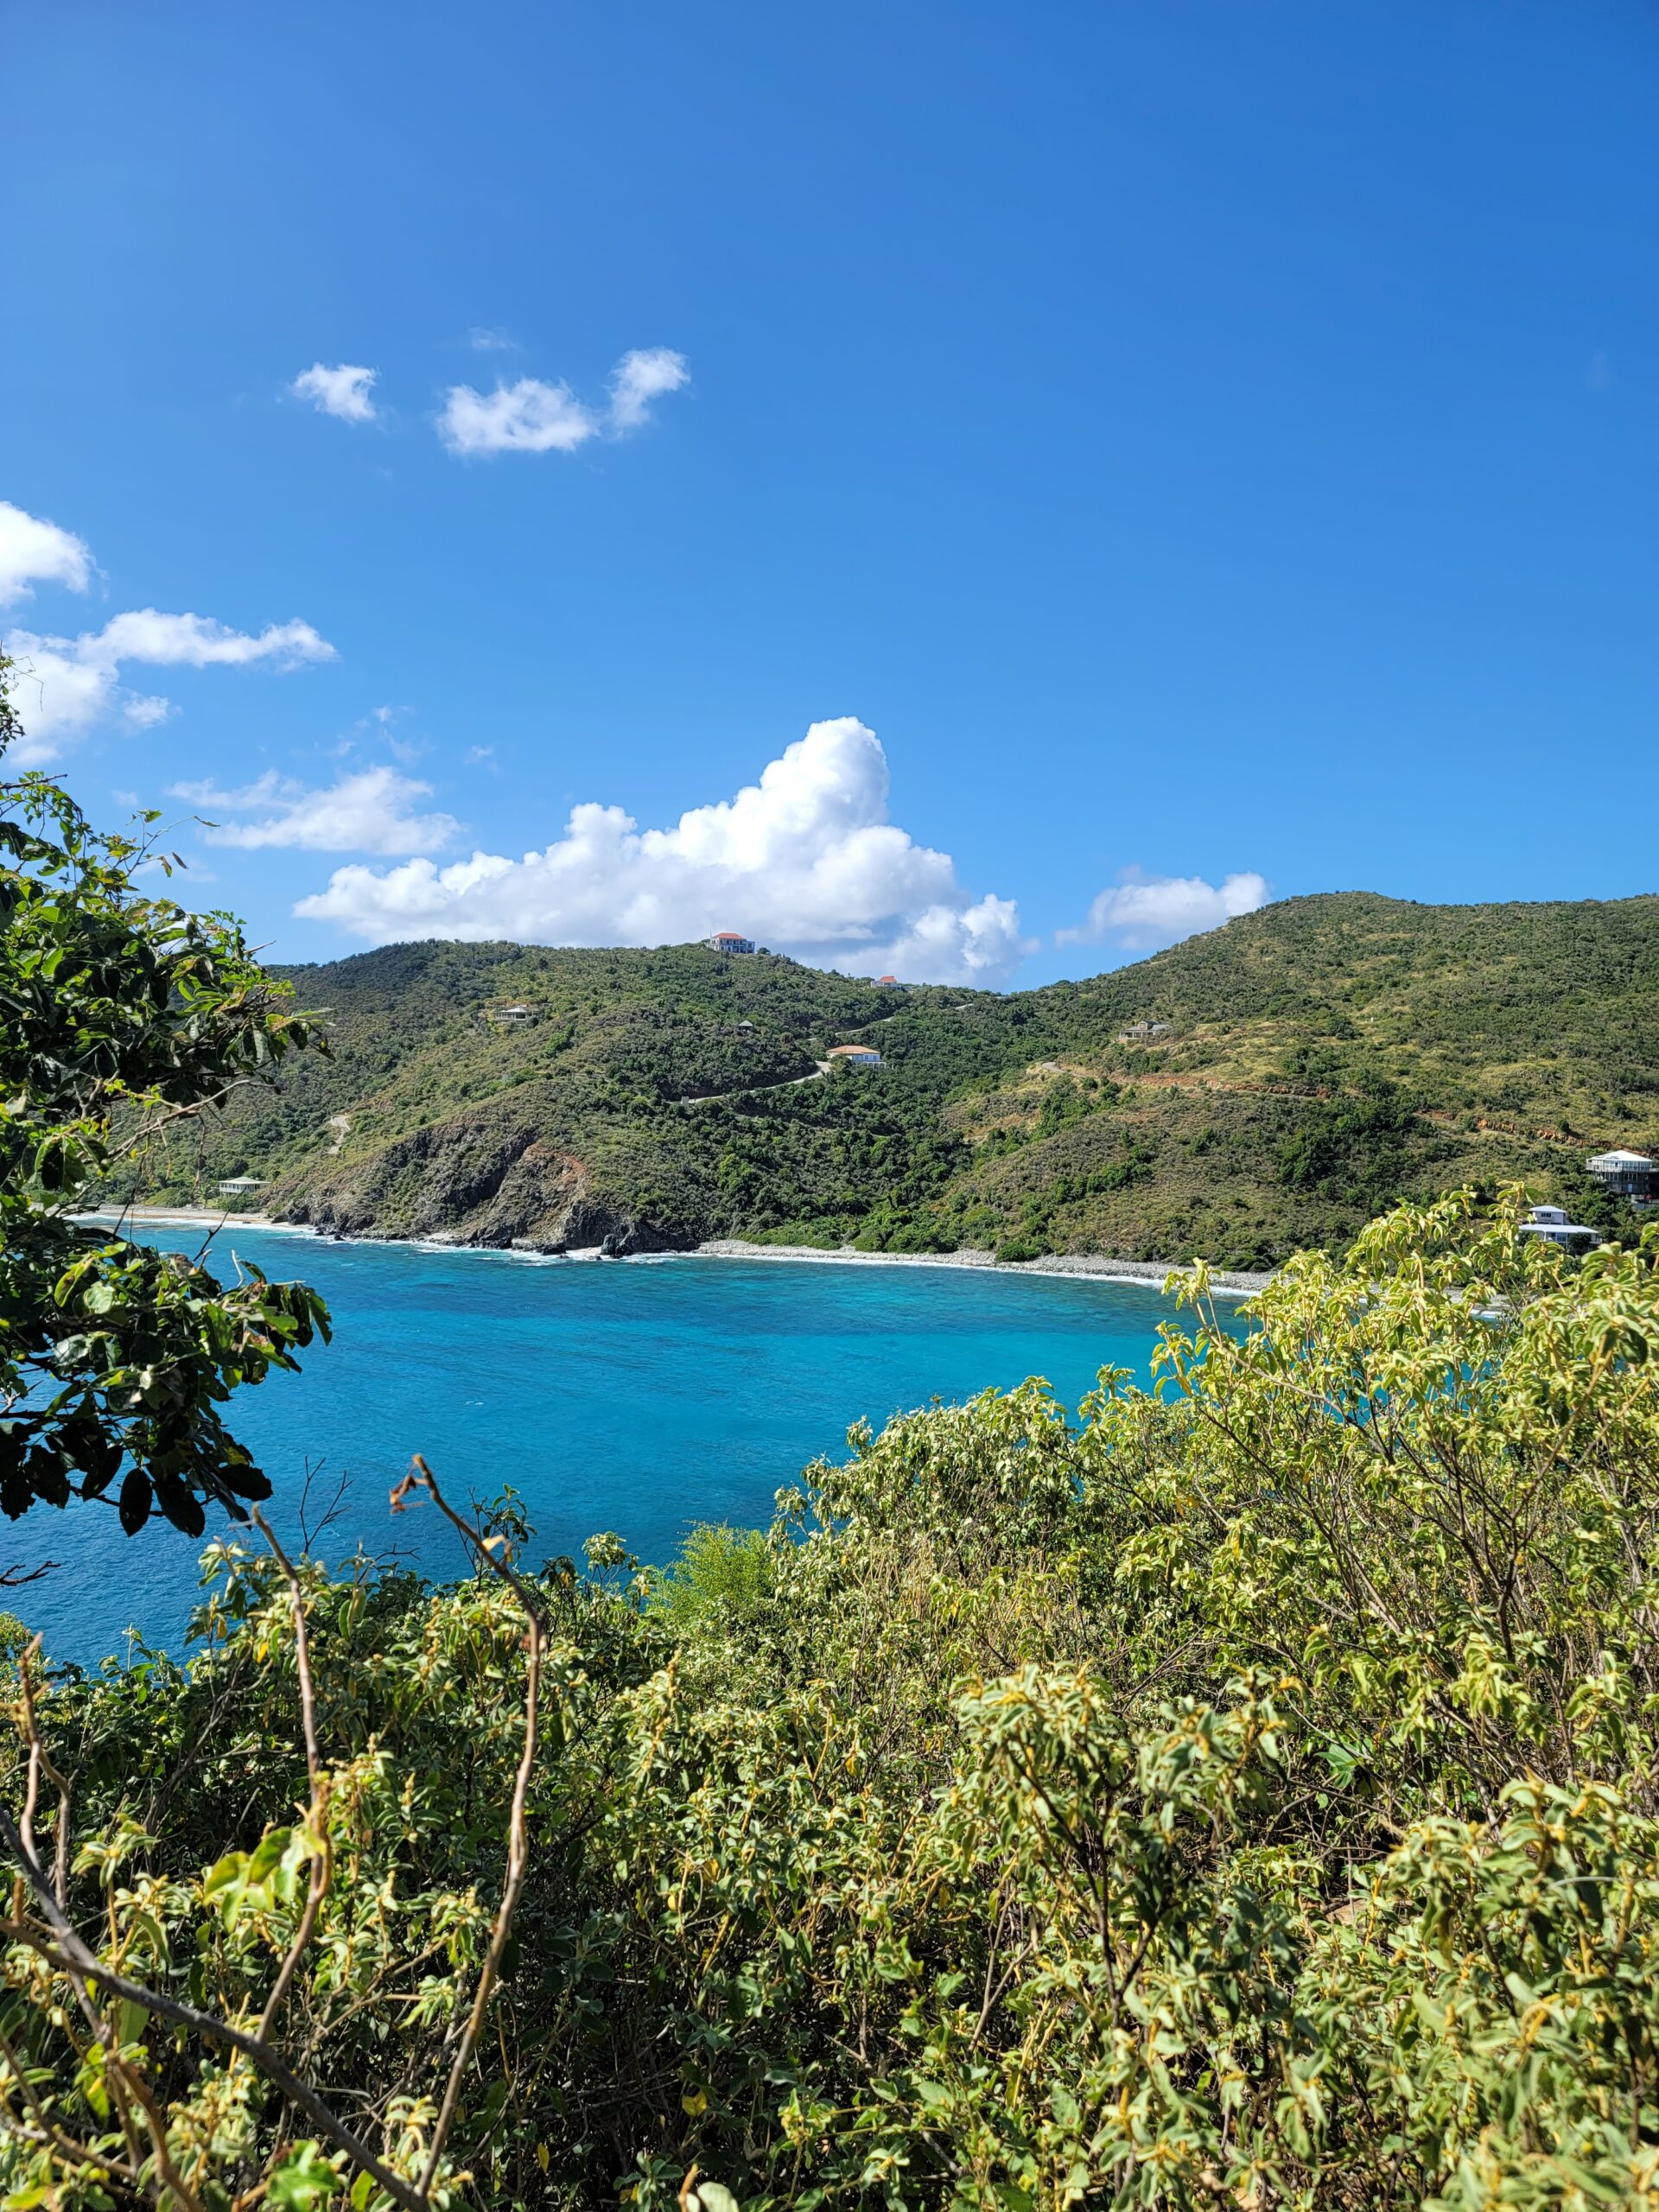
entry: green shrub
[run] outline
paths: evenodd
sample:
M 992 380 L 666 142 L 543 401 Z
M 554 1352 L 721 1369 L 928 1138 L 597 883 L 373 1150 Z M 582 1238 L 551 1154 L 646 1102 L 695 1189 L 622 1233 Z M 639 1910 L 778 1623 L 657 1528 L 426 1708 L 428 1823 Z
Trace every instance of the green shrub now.
M 264 2075 L 142 2002 L 145 1993 L 251 2025 L 269 2006 L 280 1958 L 297 1960 L 270 2041 L 368 2134 L 401 2189 L 418 2177 L 461 2021 L 482 2020 L 433 2204 L 671 2207 L 694 2164 L 710 2205 L 1012 2212 L 1074 2206 L 1566 2212 L 1659 2202 L 1659 1284 L 1649 1254 L 1603 1250 L 1574 1267 L 1519 1234 L 1516 1194 L 1485 1207 L 1468 1193 L 1372 1224 L 1347 1262 L 1304 1253 L 1280 1270 L 1237 1336 L 1193 1285 L 1191 1325 L 1166 1331 L 1154 1394 L 1109 1371 L 1076 1417 L 1035 1382 L 853 1430 L 845 1459 L 813 1466 L 766 1535 L 701 1529 L 665 1575 L 639 1577 L 620 1538 L 596 1543 L 589 1577 L 555 1560 L 516 1592 L 491 1574 L 438 1590 L 397 1569 L 302 1567 L 321 1770 L 308 1781 L 289 1586 L 264 1557 L 222 1549 L 189 1669 L 157 1658 L 35 1686 L 42 1743 L 67 1790 L 66 1907 L 81 1939 L 140 1988 L 79 2004 L 42 1906 L 10 1922 L 1 1948 L 0 2188 L 12 2204 L 306 2202 L 389 2202 Z M 529 1848 L 499 1982 L 479 1999 L 527 1708 L 526 1602 L 543 1620 L 539 1744 L 525 1770 Z M 22 1805 L 30 1763 L 21 1736 L 0 1778 L 0 1803 Z M 34 1813 L 41 1859 L 56 1861 L 56 1783 Z M 334 1870 L 307 1941 L 308 1879 Z
M 650 1607 L 677 1630 L 690 1629 L 714 1608 L 736 1620 L 752 1618 L 772 1595 L 775 1581 L 772 1550 L 765 1533 L 721 1524 L 701 1524 L 688 1534 L 677 1559 L 652 1584 Z

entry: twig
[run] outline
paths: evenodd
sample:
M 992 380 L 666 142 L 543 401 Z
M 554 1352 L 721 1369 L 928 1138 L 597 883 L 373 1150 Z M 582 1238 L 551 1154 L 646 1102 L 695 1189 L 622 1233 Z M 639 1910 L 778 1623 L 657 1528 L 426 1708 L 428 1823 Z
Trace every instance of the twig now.
M 42 1870 L 27 1848 L 9 1812 L 0 1807 L 0 1838 L 20 1863 L 61 1948 L 54 1948 L 19 1919 L 0 1923 L 0 1932 L 28 1947 L 49 1965 L 75 1979 L 83 1978 L 109 1993 L 185 2026 L 209 2040 L 242 2053 L 337 2145 L 408 2212 L 426 2212 L 426 2198 L 385 2164 L 285 2063 L 256 2037 L 188 2004 L 159 1993 L 106 1967 L 86 1945 L 60 1908 Z
M 314 1460 L 308 1457 L 303 1486 L 299 1509 L 302 1553 L 308 1555 L 313 1552 L 316 1540 L 342 1516 L 344 1501 L 351 1479 L 347 1473 L 341 1472 L 334 1496 L 314 1529 L 308 1517 L 313 1484 L 326 1463 L 321 1459 Z
M 54 1847 L 55 1894 L 60 1904 L 67 1904 L 67 1866 L 71 1785 L 49 1758 L 39 1726 L 34 1699 L 31 1662 L 41 1650 L 42 1636 L 37 1632 L 21 1656 L 19 1669 L 29 1749 L 29 1779 L 22 1831 L 32 1853 L 34 1847 L 33 1822 L 39 1776 L 41 1772 L 58 1789 L 59 1796 Z
M 310 1862 L 308 1898 L 299 1925 L 260 2018 L 256 2033 L 262 2041 L 268 2037 L 313 1932 L 329 1886 L 332 1870 L 332 1853 L 327 1832 L 327 1783 L 321 1770 L 317 1746 L 314 1693 L 302 1588 L 298 1574 L 258 1507 L 251 1509 L 251 1517 L 266 1540 L 289 1585 L 295 1623 L 296 1662 L 310 1794 L 309 1821 L 319 1847 Z
M 462 2082 L 479 2036 L 529 1866 L 525 1802 L 537 1745 L 543 1630 L 536 1597 L 493 1544 L 448 1505 L 423 1458 L 415 1455 L 410 1474 L 392 1494 L 393 1507 L 399 1510 L 410 1487 L 419 1484 L 483 1561 L 514 1592 L 526 1617 L 528 1662 L 524 1742 L 516 1775 L 509 1817 L 507 1866 L 503 1892 L 472 2008 L 450 2074 L 420 2184 L 423 2197 L 429 2192 L 457 2107 Z
M 14 1588 L 35 1582 L 51 1572 L 58 1570 L 61 1563 L 48 1560 L 36 1567 L 26 1571 L 19 1565 L 14 1564 L 0 1570 L 0 1588 Z
M 62 2156 L 92 2164 L 130 2186 L 137 2183 L 137 2172 L 88 2146 L 76 2142 L 55 2127 L 34 2090 L 23 2066 L 3 2030 L 0 2030 L 0 2054 L 12 2078 L 16 2081 L 45 2140 Z

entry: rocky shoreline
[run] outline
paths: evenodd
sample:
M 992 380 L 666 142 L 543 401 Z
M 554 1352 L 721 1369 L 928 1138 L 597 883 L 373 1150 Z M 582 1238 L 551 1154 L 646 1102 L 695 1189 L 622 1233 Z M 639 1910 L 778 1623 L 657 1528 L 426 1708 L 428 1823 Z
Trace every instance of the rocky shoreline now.
M 619 1251 L 608 1242 L 554 1249 L 530 1239 L 515 1239 L 505 1247 L 440 1234 L 420 1238 L 377 1236 L 372 1230 L 353 1230 L 346 1241 L 448 1246 L 457 1249 L 505 1250 L 524 1255 L 587 1260 L 643 1256 L 801 1262 L 881 1266 L 937 1268 L 1112 1281 L 1159 1288 L 1170 1275 L 1191 1275 L 1191 1262 L 1141 1262 L 1097 1255 L 1051 1255 L 1028 1261 L 998 1262 L 990 1250 L 964 1248 L 950 1253 L 899 1254 L 863 1251 L 849 1245 L 835 1248 L 751 1243 L 741 1239 L 711 1239 L 691 1248 L 644 1244 Z M 106 1208 L 79 1217 L 89 1222 L 144 1221 L 214 1230 L 238 1227 L 329 1238 L 339 1231 L 267 1215 L 200 1208 L 134 1205 L 120 1210 Z M 1229 1295 L 1250 1296 L 1267 1287 L 1271 1274 L 1212 1268 L 1211 1287 Z

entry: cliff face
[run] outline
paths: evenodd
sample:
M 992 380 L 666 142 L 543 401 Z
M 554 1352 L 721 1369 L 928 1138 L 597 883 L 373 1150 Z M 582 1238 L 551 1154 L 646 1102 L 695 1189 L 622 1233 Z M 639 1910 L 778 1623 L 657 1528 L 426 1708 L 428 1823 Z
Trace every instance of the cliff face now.
M 497 1249 L 512 1247 L 551 1252 L 601 1246 L 617 1254 L 664 1249 L 669 1241 L 662 1230 L 594 1196 L 583 1162 L 545 1141 L 524 1121 L 486 1111 L 461 1121 L 423 1128 L 372 1155 L 270 1193 L 270 1210 L 286 1219 L 354 1236 L 408 1237 Z

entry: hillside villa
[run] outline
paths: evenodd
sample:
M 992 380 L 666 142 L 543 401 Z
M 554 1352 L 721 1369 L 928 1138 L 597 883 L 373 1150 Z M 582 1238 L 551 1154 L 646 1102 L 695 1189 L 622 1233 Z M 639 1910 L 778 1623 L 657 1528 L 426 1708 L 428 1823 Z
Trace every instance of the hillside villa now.
M 832 1062 L 842 1064 L 852 1068 L 879 1068 L 882 1064 L 881 1054 L 874 1048 L 867 1045 L 842 1044 L 830 1048 L 827 1057 Z
M 1624 1149 L 1615 1149 L 1591 1158 L 1586 1164 L 1588 1173 L 1611 1192 L 1640 1204 L 1652 1204 L 1659 1200 L 1659 1169 L 1650 1156 Z

